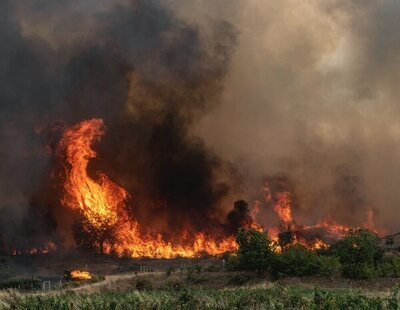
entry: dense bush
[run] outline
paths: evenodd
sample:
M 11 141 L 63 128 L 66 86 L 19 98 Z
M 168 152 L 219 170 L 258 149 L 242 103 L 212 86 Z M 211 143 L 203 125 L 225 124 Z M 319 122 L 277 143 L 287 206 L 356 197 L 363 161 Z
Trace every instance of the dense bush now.
M 271 266 L 274 255 L 271 246 L 271 242 L 268 238 L 268 234 L 252 229 L 240 229 L 237 235 L 237 242 L 239 246 L 237 254 L 238 262 L 239 267 L 246 270 L 257 270 L 259 274 L 264 271 L 268 270 Z
M 360 229 L 356 230 L 350 230 L 344 238 L 335 244 L 332 248 L 334 254 L 338 257 L 340 261 L 343 265 L 348 264 L 352 265 L 357 264 L 373 264 L 375 265 L 380 262 L 383 257 L 383 252 L 379 245 L 379 237 L 374 233 L 368 230 L 364 229 Z
M 370 279 L 374 278 L 378 275 L 375 266 L 372 264 L 364 263 L 361 263 L 357 264 L 344 264 L 342 267 L 342 275 L 345 277 L 353 279 Z
M 298 277 L 316 275 L 328 277 L 337 274 L 341 272 L 344 277 L 356 279 L 370 279 L 376 277 L 400 277 L 400 258 L 394 257 L 384 257 L 383 252 L 379 245 L 379 237 L 374 233 L 365 229 L 350 230 L 344 238 L 328 248 L 318 251 L 312 251 L 299 244 L 291 245 L 287 244 L 291 239 L 285 234 L 280 234 L 280 242 L 286 244 L 281 253 L 275 253 L 273 246 L 266 234 L 253 229 L 247 230 L 241 229 L 237 236 L 237 241 L 239 245 L 237 255 L 232 255 L 227 258 L 226 265 L 226 270 L 256 270 L 260 273 L 263 271 L 269 271 L 275 277 L 280 277 L 291 276 Z
M 276 256 L 273 263 L 273 267 L 272 272 L 274 276 L 300 276 L 313 275 L 318 273 L 319 264 L 318 257 L 314 252 L 308 250 L 303 246 L 298 244 L 285 249 L 281 254 Z
M 335 275 L 339 273 L 341 268 L 341 265 L 338 258 L 334 256 L 328 256 L 320 255 L 318 256 L 319 266 L 318 275 L 328 277 Z
M 231 254 L 233 255 L 228 256 L 225 263 L 225 269 L 228 271 L 234 271 L 239 269 L 239 260 L 237 255 L 235 254 Z
M 340 263 L 336 257 L 328 256 L 318 256 L 314 251 L 310 251 L 300 244 L 297 244 L 287 248 L 280 254 L 275 256 L 273 263 L 273 267 L 271 271 L 272 275 L 276 277 L 291 276 L 300 277 L 313 275 L 330 276 L 336 273 L 340 267 Z
M 379 265 L 378 265 L 376 273 L 378 277 L 391 277 L 395 278 L 400 277 L 400 257 L 385 257 Z
M 379 245 L 379 237 L 374 233 L 365 229 L 359 229 L 355 230 L 350 230 L 344 238 L 332 246 L 332 253 L 338 257 L 342 265 L 342 270 L 343 276 L 358 279 L 367 279 L 375 277 L 378 274 L 377 269 L 383 258 L 383 252 Z

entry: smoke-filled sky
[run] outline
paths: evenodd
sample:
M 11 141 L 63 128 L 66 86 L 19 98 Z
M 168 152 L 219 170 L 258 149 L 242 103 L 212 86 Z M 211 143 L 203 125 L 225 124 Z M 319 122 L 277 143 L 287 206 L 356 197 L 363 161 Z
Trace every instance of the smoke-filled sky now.
M 93 117 L 102 117 L 108 130 L 99 149 L 98 166 L 142 201 L 157 200 L 155 209 L 163 220 L 152 224 L 166 228 L 189 223 L 194 226 L 215 225 L 231 206 L 234 199 L 256 200 L 264 179 L 281 173 L 289 179 L 296 198 L 295 214 L 305 224 L 327 216 L 349 224 L 364 222 L 367 208 L 374 210 L 378 226 L 394 232 L 399 227 L 395 216 L 399 203 L 400 165 L 398 159 L 400 143 L 400 127 L 397 78 L 400 71 L 400 38 L 399 29 L 400 3 L 396 0 L 280 0 L 164 0 L 114 0 L 30 1 L 3 0 L 0 4 L 0 194 L 1 221 L 4 225 L 3 238 L 9 240 L 29 216 L 33 205 L 52 202 L 42 197 L 57 181 L 49 181 L 56 160 L 51 150 L 55 142 L 57 122 L 71 124 Z M 52 231 L 61 225 L 54 220 L 32 224 L 32 230 Z M 136 216 L 148 222 L 148 213 L 136 207 Z M 58 218 L 47 209 L 40 206 L 43 217 Z M 168 204 L 173 211 L 171 216 L 160 205 Z M 185 215 L 176 220 L 176 212 Z
M 296 196 L 301 205 L 304 221 L 328 214 L 344 222 L 365 216 L 365 210 L 369 207 L 376 211 L 376 222 L 392 231 L 398 229 L 398 221 L 395 216 L 400 204 L 398 186 L 400 179 L 399 149 L 400 145 L 399 93 L 398 80 L 400 72 L 400 43 L 399 26 L 400 2 L 395 0 L 371 1 L 251 1 L 236 2 L 234 14 L 224 7 L 217 8 L 219 13 L 227 12 L 233 16 L 231 21 L 239 32 L 239 42 L 223 95 L 222 104 L 206 117 L 199 127 L 207 142 L 221 154 L 242 165 L 242 172 L 252 178 L 266 174 L 286 173 L 295 184 Z M 197 2 L 207 13 L 207 8 Z

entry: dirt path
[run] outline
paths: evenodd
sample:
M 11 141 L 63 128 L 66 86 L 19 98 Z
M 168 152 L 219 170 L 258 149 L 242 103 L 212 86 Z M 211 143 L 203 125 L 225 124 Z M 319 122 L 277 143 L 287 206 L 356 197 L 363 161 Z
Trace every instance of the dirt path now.
M 153 272 L 149 273 L 143 272 L 137 272 L 135 273 L 131 273 L 119 274 L 109 275 L 105 276 L 105 280 L 100 282 L 92 283 L 69 289 L 69 290 L 82 292 L 95 290 L 97 288 L 103 287 L 107 287 L 107 286 L 111 287 L 113 283 L 119 281 L 132 279 L 136 277 L 140 277 L 150 275 L 159 275 L 163 273 L 161 272 Z

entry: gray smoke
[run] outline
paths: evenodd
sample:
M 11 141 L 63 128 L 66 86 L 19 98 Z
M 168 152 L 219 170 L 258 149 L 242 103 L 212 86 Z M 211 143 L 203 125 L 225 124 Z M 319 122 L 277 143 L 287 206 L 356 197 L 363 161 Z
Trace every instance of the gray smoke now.
M 397 98 L 399 93 L 397 80 L 400 73 L 399 51 L 400 47 L 399 23 L 400 3 L 394 0 L 374 1 L 330 1 L 242 1 L 238 6 L 242 10 L 233 17 L 233 23 L 240 32 L 238 49 L 233 60 L 232 73 L 227 80 L 222 104 L 199 125 L 199 130 L 211 146 L 238 164 L 244 163 L 242 171 L 247 171 L 249 180 L 257 180 L 250 185 L 255 186 L 266 175 L 285 174 L 294 184 L 299 209 L 294 212 L 302 222 L 311 222 L 327 216 L 348 224 L 359 224 L 365 221 L 367 208 L 374 209 L 377 225 L 395 231 L 399 222 L 394 218 L 400 201 L 397 187 L 400 177 L 399 147 L 400 139 Z

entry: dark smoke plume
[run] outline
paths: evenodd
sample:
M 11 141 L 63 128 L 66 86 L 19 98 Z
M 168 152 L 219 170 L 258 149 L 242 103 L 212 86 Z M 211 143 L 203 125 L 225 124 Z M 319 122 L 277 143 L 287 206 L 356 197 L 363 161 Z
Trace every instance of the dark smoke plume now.
M 228 167 L 215 155 L 191 131 L 194 122 L 215 106 L 222 89 L 236 40 L 236 34 L 232 26 L 226 22 L 216 20 L 212 31 L 203 31 L 200 26 L 186 22 L 176 16 L 173 11 L 158 1 L 57 1 L 50 3 L 38 1 L 1 1 L 0 55 L 1 145 L 1 229 L 4 246 L 23 248 L 34 245 L 33 238 L 44 239 L 59 235 L 68 243 L 71 232 L 71 218 L 58 202 L 62 188 L 57 160 L 51 153 L 55 149 L 62 127 L 94 117 L 104 119 L 107 134 L 97 146 L 99 157 L 90 166 L 91 174 L 102 169 L 132 194 L 131 213 L 150 230 L 170 234 L 186 228 L 195 232 L 222 227 L 224 211 L 220 211 L 221 200 L 229 193 L 230 184 L 218 176 L 226 176 Z
M 398 95 L 400 37 L 398 33 L 400 4 L 397 0 L 328 0 L 324 1 L 194 0 L 95 0 L 48 1 L 40 0 L 2 0 L 0 5 L 0 224 L 3 247 L 22 247 L 60 236 L 68 240 L 71 216 L 58 205 L 61 185 L 57 175 L 59 164 L 52 154 L 59 138 L 59 128 L 93 117 L 103 118 L 108 131 L 96 148 L 100 156 L 90 164 L 90 172 L 103 171 L 132 194 L 131 213 L 149 229 L 171 234 L 183 227 L 195 230 L 227 228 L 226 216 L 235 200 L 244 196 L 248 201 L 261 200 L 261 185 L 267 176 L 285 175 L 295 196 L 294 214 L 297 223 L 310 224 L 327 217 L 347 225 L 358 225 L 365 221 L 366 210 L 373 209 L 377 225 L 394 232 L 399 228 L 395 215 L 400 201 L 398 186 L 400 179 L 400 133 Z M 273 211 L 261 210 L 258 218 L 273 223 Z

